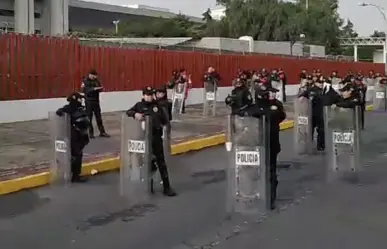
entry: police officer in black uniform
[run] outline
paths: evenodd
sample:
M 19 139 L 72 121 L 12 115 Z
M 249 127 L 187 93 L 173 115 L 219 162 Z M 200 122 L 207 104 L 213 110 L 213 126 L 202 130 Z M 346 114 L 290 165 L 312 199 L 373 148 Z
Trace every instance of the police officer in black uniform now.
M 98 79 L 98 74 L 94 69 L 89 72 L 88 76 L 84 78 L 81 88 L 84 94 L 86 107 L 86 111 L 90 120 L 89 134 L 90 138 L 94 138 L 94 131 L 92 121 L 93 114 L 95 115 L 97 124 L 101 137 L 110 137 L 105 131 L 103 124 L 101 113 L 100 100 L 100 93 L 103 89 L 102 85 Z
M 165 86 L 161 86 L 155 89 L 155 96 L 156 100 L 160 106 L 164 111 L 166 115 L 167 119 L 167 120 L 171 121 L 172 119 L 172 102 L 168 99 L 167 94 L 167 87 Z
M 169 196 L 175 196 L 176 194 L 172 188 L 171 189 L 169 178 L 167 166 L 165 160 L 163 146 L 162 136 L 163 132 L 162 127 L 167 124 L 168 120 L 165 114 L 157 102 L 154 98 L 154 94 L 155 92 L 153 88 L 148 86 L 143 89 L 143 97 L 141 101 L 136 103 L 135 105 L 126 112 L 127 116 L 132 117 L 140 121 L 144 119 L 144 115 L 149 115 L 152 119 L 152 148 L 154 160 L 153 158 L 152 163 L 152 170 L 158 169 L 163 182 L 164 191 L 164 195 Z
M 278 90 L 270 86 L 260 85 L 256 89 L 255 104 L 245 109 L 241 110 L 240 115 L 245 116 L 250 116 L 259 118 L 263 115 L 267 116 L 266 117 L 266 121 L 270 131 L 268 139 L 270 140 L 269 144 L 270 144 L 269 154 L 267 156 L 268 164 L 270 168 L 270 181 L 271 205 L 271 209 L 275 209 L 275 202 L 277 195 L 277 188 L 278 184 L 277 173 L 277 161 L 278 155 L 281 151 L 281 147 L 279 138 L 280 130 L 280 123 L 286 119 L 286 114 L 284 110 L 283 104 L 275 97 Z
M 71 128 L 71 167 L 72 176 L 71 181 L 74 182 L 85 182 L 86 178 L 80 176 L 81 172 L 83 152 L 84 147 L 89 143 L 88 128 L 89 130 L 90 121 L 87 114 L 85 109 L 82 105 L 82 100 L 83 96 L 76 92 L 67 97 L 68 104 L 57 110 L 56 113 L 58 116 L 62 116 L 66 113 L 70 116 Z
M 325 150 L 325 134 L 324 130 L 323 109 L 324 104 L 323 91 L 323 83 L 321 79 L 317 79 L 313 86 L 309 87 L 306 91 L 300 92 L 299 97 L 303 97 L 311 99 L 312 103 L 312 127 L 313 125 L 312 138 L 316 128 L 317 131 L 317 151 L 321 151 Z
M 231 112 L 232 114 L 236 114 L 240 112 L 240 110 L 246 108 L 252 104 L 252 97 L 250 92 L 247 86 L 246 87 L 247 82 L 247 78 L 245 74 L 241 74 L 240 77 L 235 80 L 235 86 L 231 93 L 231 95 L 228 95 L 225 100 L 226 105 L 230 106 L 231 108 Z
M 361 129 L 364 130 L 365 119 L 366 101 L 367 86 L 363 83 L 363 79 L 361 78 L 356 77 L 354 83 L 350 85 L 352 85 L 354 89 L 354 96 L 359 99 L 361 124 Z

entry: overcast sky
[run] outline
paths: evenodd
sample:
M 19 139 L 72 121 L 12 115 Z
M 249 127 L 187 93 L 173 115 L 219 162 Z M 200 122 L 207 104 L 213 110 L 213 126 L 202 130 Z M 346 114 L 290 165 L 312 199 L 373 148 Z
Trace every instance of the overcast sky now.
M 339 0 L 340 4 L 340 8 L 339 11 L 342 18 L 349 18 L 354 23 L 356 31 L 362 36 L 366 36 L 372 33 L 374 29 L 381 31 L 387 31 L 387 23 L 377 9 L 372 7 L 359 7 L 358 3 L 364 1 L 360 0 Z M 89 0 L 87 1 L 102 2 L 120 5 L 136 4 L 151 5 L 149 6 L 167 8 L 176 13 L 181 12 L 188 15 L 199 16 L 208 8 L 214 7 L 216 0 Z M 370 3 L 377 4 L 387 9 L 387 0 L 369 0 L 366 2 Z M 311 2 L 314 0 L 308 0 Z

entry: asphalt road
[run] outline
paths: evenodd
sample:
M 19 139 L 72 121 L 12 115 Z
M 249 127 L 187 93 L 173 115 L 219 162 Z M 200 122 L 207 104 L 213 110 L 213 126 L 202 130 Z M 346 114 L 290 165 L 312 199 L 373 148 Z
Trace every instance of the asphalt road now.
M 227 166 L 227 158 L 223 147 L 218 147 L 174 157 L 170 165 L 172 183 L 180 195 L 171 199 L 158 194 L 147 203 L 131 207 L 131 204 L 119 197 L 119 176 L 116 172 L 93 177 L 87 184 L 71 186 L 67 189 L 42 188 L 0 197 L 0 248 L 5 249 L 34 248 L 45 249 L 51 248 L 62 249 L 145 249 L 238 248 L 281 248 L 366 248 L 381 248 L 386 244 L 387 220 L 385 213 L 387 206 L 385 191 L 387 184 L 387 170 L 383 166 L 387 145 L 387 136 L 384 132 L 387 116 L 376 114 L 366 114 L 369 123 L 364 134 L 364 150 L 363 163 L 366 167 L 364 179 L 359 183 L 328 186 L 324 183 L 325 164 L 323 154 L 317 154 L 309 156 L 298 156 L 293 153 L 292 131 L 281 132 L 281 139 L 283 150 L 280 157 L 282 163 L 290 167 L 280 167 L 279 174 L 280 185 L 279 190 L 278 211 L 259 217 L 227 216 L 225 209 L 226 186 L 224 170 Z

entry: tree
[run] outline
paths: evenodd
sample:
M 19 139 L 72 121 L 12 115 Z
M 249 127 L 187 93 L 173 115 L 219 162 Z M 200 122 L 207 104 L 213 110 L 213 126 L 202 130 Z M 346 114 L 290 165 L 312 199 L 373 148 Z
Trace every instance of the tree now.
M 373 34 L 371 34 L 371 37 L 386 37 L 385 32 L 381 32 L 377 30 L 374 30 Z

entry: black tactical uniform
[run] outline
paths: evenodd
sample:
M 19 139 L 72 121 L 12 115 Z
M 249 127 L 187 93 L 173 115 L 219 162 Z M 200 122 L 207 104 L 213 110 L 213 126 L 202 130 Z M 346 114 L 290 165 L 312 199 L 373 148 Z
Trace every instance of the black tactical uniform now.
M 315 128 L 317 131 L 317 150 L 322 151 L 325 149 L 325 138 L 323 112 L 324 101 L 323 94 L 323 88 L 315 85 L 309 88 L 301 93 L 300 93 L 299 97 L 303 97 L 311 99 L 312 103 L 312 128 L 313 126 L 312 134 L 312 138 L 313 136 Z M 317 82 L 321 84 L 323 83 L 319 82 Z
M 226 105 L 230 106 L 231 108 L 231 113 L 233 114 L 237 114 L 241 111 L 239 110 L 246 108 L 252 104 L 252 98 L 251 94 L 249 90 L 244 83 L 242 79 L 237 79 L 236 81 L 235 88 L 232 90 L 231 95 L 228 95 L 225 100 Z
M 159 105 L 156 100 L 152 99 L 149 102 L 144 99 L 142 101 L 138 102 L 131 108 L 126 112 L 127 116 L 135 118 L 136 114 L 149 115 L 152 119 L 152 150 L 154 158 L 152 161 L 152 170 L 158 169 L 163 182 L 164 191 L 164 195 L 170 196 L 174 196 L 177 194 L 171 189 L 168 173 L 167 166 L 165 162 L 162 137 L 163 133 L 162 126 L 166 125 L 168 121 L 167 117 L 164 112 Z M 143 91 L 143 96 L 153 97 L 154 89 L 150 87 L 146 87 Z
M 353 84 L 348 84 L 339 90 L 342 92 L 343 92 L 343 95 L 340 99 L 336 104 L 337 107 L 346 108 L 354 108 L 359 105 L 361 105 L 361 102 L 358 95 L 356 93 L 355 87 L 357 87 Z M 346 96 L 346 93 L 348 93 L 348 96 Z
M 89 119 L 84 107 L 82 105 L 82 96 L 78 93 L 72 93 L 66 100 L 70 103 L 63 107 L 58 109 L 56 113 L 59 117 L 66 113 L 70 116 L 71 128 L 71 169 L 72 175 L 71 182 L 83 182 L 87 179 L 80 177 L 81 171 L 83 154 L 83 150 L 85 146 L 89 143 L 88 130 L 90 123 Z
M 165 113 L 167 120 L 171 121 L 172 119 L 172 102 L 168 99 L 167 94 L 167 89 L 165 86 L 161 86 L 155 90 L 156 96 L 156 100 Z M 158 97 L 158 94 L 160 94 L 163 96 Z
M 89 134 L 90 138 L 94 138 L 94 131 L 92 123 L 93 114 L 95 115 L 97 124 L 101 137 L 110 137 L 105 131 L 103 124 L 101 113 L 100 100 L 100 93 L 103 89 L 101 84 L 97 78 L 97 73 L 95 70 L 91 70 L 88 77 L 85 77 L 82 83 L 82 91 L 84 94 L 85 99 L 86 111 L 90 120 Z
M 281 151 L 281 147 L 279 138 L 280 130 L 280 123 L 286 119 L 286 114 L 284 110 L 283 104 L 274 97 L 275 96 L 270 97 L 270 93 L 278 92 L 278 90 L 269 86 L 270 87 L 263 86 L 261 85 L 256 89 L 255 104 L 241 111 L 240 115 L 245 116 L 250 116 L 259 118 L 263 115 L 265 115 L 267 124 L 266 124 L 269 128 L 270 132 L 268 137 L 270 146 L 269 151 L 267 157 L 267 163 L 270 168 L 270 179 L 271 209 L 275 209 L 275 202 L 277 195 L 277 188 L 278 184 L 277 173 L 277 161 L 278 155 Z
M 365 119 L 366 100 L 367 86 L 364 84 L 362 79 L 361 78 L 357 78 L 355 79 L 354 90 L 354 96 L 359 99 L 360 111 L 361 125 L 361 129 L 364 129 Z

